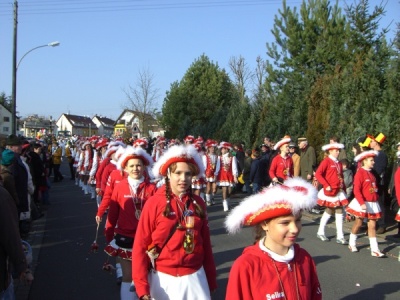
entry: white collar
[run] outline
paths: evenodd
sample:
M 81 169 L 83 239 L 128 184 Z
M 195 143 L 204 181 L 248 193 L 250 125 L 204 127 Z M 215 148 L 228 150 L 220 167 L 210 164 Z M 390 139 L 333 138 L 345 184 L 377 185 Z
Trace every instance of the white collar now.
M 268 253 L 272 259 L 279 262 L 288 263 L 293 260 L 294 256 L 294 248 L 292 245 L 289 249 L 286 255 L 282 256 L 278 254 L 277 254 L 266 247 L 265 247 L 264 243 L 265 237 L 259 241 L 259 246 L 261 250 Z

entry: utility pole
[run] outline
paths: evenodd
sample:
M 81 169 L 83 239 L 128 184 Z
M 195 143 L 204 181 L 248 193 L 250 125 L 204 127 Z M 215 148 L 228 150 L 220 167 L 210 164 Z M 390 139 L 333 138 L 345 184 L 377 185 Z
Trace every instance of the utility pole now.
M 12 105 L 12 131 L 11 133 L 15 135 L 17 131 L 17 126 L 16 105 L 16 83 L 17 61 L 17 37 L 18 15 L 18 1 L 16 0 L 14 2 L 14 22 L 13 43 L 13 51 L 12 72 Z

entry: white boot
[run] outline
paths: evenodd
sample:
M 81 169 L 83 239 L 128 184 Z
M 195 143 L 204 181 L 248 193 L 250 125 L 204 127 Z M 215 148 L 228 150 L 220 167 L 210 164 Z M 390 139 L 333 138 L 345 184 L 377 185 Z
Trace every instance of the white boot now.
M 336 232 L 337 230 L 336 237 L 336 242 L 339 244 L 347 245 L 347 241 L 344 239 L 343 226 L 343 214 L 341 213 L 338 214 L 335 214 Z
M 369 239 L 371 251 L 371 256 L 377 257 L 379 258 L 385 256 L 385 254 L 380 251 L 378 247 L 377 237 L 372 237 L 370 238 Z
M 91 198 L 91 199 L 95 199 L 96 197 L 96 192 L 94 187 L 92 186 L 90 186 Z
M 133 298 L 133 294 L 130 290 L 131 283 L 129 282 L 123 282 L 121 283 L 120 294 L 120 299 L 123 300 L 132 300 Z
M 116 263 L 116 278 L 118 285 L 121 281 L 122 283 L 122 275 L 123 277 L 121 265 L 120 263 Z
M 84 185 L 84 193 L 85 195 L 89 194 L 89 186 L 88 185 Z
M 323 241 L 329 241 L 329 240 L 325 235 L 325 227 L 329 220 L 331 216 L 331 215 L 326 212 L 324 212 L 321 218 L 319 228 L 317 233 L 317 237 Z
M 224 198 L 223 203 L 223 208 L 226 213 L 229 209 L 229 206 L 228 199 L 225 200 Z
M 207 206 L 211 206 L 211 198 L 210 194 L 205 194 L 206 200 L 206 202 Z
M 356 246 L 357 236 L 358 235 L 350 233 L 349 240 L 349 248 L 351 252 L 358 252 L 358 250 Z

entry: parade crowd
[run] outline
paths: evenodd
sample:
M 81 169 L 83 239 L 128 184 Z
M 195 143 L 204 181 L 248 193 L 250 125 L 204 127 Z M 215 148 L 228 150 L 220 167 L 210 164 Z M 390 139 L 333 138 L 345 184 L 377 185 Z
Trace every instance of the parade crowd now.
M 29 142 L 12 135 L 6 139 L 1 152 L 0 249 L 0 299 L 13 299 L 13 277 L 30 282 L 34 279 L 29 267 L 29 259 L 21 241 L 29 232 L 32 220 L 41 218 L 51 204 L 50 187 L 65 180 L 59 169 L 64 158 L 68 162 L 70 179 L 87 195 L 97 203 L 98 210 L 94 217 L 98 230 L 105 235 L 107 245 L 104 250 L 110 256 L 108 267 L 115 264 L 117 282 L 120 286 L 120 299 L 211 299 L 212 292 L 217 288 L 216 269 L 213 257 L 207 214 L 207 206 L 219 205 L 227 215 L 225 222 L 227 232 L 234 234 L 244 226 L 253 226 L 256 233 L 256 239 L 232 265 L 225 299 L 322 299 L 322 294 L 313 258 L 295 242 L 301 230 L 301 218 L 303 210 L 322 215 L 316 237 L 323 242 L 329 241 L 324 229 L 332 216 L 335 220 L 336 243 L 347 246 L 352 253 L 358 252 L 357 235 L 362 227 L 366 227 L 372 256 L 378 258 L 386 256 L 379 248 L 376 235 L 385 232 L 387 224 L 387 195 L 392 195 L 398 205 L 400 199 L 400 142 L 398 145 L 397 159 L 390 177 L 388 169 L 388 157 L 381 149 L 386 137 L 381 133 L 376 136 L 370 135 L 352 145 L 354 160 L 350 162 L 338 137 L 332 137 L 322 148 L 325 157 L 318 164 L 316 152 L 305 137 L 298 138 L 297 143 L 289 136 L 285 136 L 275 143 L 266 136 L 261 146 L 249 150 L 241 143 L 232 143 L 188 135 L 182 141 L 160 137 L 154 139 L 138 138 L 126 141 L 95 136 L 88 138 L 75 136 L 69 139 L 37 140 Z M 343 224 L 346 219 L 354 221 L 349 240 L 344 239 Z M 246 198 L 233 208 L 230 197 L 233 193 L 245 193 Z M 394 236 L 400 239 L 400 213 L 397 211 L 398 233 Z M 217 203 L 215 195 L 220 192 L 222 197 L 221 203 Z M 99 247 L 96 242 L 92 246 L 96 251 Z

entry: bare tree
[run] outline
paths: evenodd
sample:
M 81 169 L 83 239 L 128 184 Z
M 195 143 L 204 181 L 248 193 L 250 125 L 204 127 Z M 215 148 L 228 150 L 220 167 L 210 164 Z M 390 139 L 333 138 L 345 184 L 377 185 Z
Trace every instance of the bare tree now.
M 253 93 L 255 98 L 257 99 L 263 96 L 264 94 L 264 88 L 265 78 L 267 73 L 266 69 L 267 65 L 265 61 L 259 56 L 256 59 L 257 64 L 256 67 L 253 78 L 253 82 L 255 87 Z
M 125 108 L 133 111 L 137 114 L 139 121 L 139 127 L 142 133 L 146 133 L 146 135 L 149 133 L 150 125 L 155 119 L 155 114 L 157 110 L 156 106 L 159 95 L 159 89 L 155 87 L 155 77 L 148 67 L 147 68 L 143 68 L 138 71 L 138 76 L 136 82 L 134 86 L 129 85 L 128 89 L 124 91 L 126 95 L 128 100 L 128 104 Z
M 247 81 L 252 78 L 252 74 L 245 60 L 246 59 L 241 56 L 237 57 L 239 58 L 233 57 L 231 57 L 228 64 L 232 73 L 233 73 L 235 85 L 236 85 L 240 96 L 240 100 L 243 102 L 245 98 L 246 89 Z

